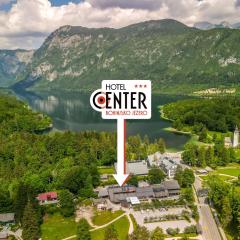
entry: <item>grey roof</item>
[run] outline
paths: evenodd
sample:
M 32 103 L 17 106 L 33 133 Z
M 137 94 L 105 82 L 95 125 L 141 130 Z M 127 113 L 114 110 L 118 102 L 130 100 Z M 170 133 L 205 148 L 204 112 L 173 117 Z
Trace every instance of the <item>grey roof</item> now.
M 157 197 L 155 198 L 167 197 L 171 194 L 178 194 L 180 190 L 180 186 L 176 180 L 172 180 L 170 181 L 166 181 L 161 184 L 143 187 L 125 186 L 126 187 L 113 186 L 108 188 L 108 190 L 109 198 L 112 202 L 117 203 L 124 201 L 126 201 L 127 198 L 132 197 L 136 197 L 140 199 L 148 198 L 152 198 Z
M 14 216 L 16 215 L 13 213 L 6 213 L 4 214 L 0 214 L 0 222 L 4 223 L 13 222 L 15 218 Z
M 150 187 L 145 187 L 137 188 L 136 191 L 136 196 L 141 199 L 142 198 L 149 198 L 154 197 L 154 195 L 153 188 L 149 186 Z
M 126 170 L 128 174 L 139 175 L 148 175 L 149 170 L 148 167 L 147 162 L 144 160 L 141 160 L 137 161 L 133 161 L 127 162 L 126 166 Z M 115 162 L 114 167 L 115 165 L 115 170 L 117 169 L 117 165 Z
M 107 188 L 103 188 L 99 190 L 98 196 L 99 198 L 106 197 L 108 196 L 108 192 Z
M 8 238 L 8 233 L 6 231 L 2 231 L 1 233 L 0 231 L 0 239 L 6 239 L 7 240 Z
M 180 190 L 180 187 L 177 180 L 171 180 L 169 181 L 164 181 L 163 184 L 167 190 Z

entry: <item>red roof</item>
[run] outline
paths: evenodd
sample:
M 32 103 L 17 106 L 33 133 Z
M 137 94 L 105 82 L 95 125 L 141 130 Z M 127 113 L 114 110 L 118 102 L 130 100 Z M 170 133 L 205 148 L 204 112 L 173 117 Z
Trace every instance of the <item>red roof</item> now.
M 37 199 L 40 201 L 52 200 L 57 199 L 57 193 L 55 192 L 46 192 L 48 193 L 43 193 L 38 195 Z

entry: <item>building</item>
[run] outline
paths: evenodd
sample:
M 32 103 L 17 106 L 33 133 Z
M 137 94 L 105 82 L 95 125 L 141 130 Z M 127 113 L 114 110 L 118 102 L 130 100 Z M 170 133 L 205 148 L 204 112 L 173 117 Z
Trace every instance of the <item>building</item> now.
M 140 160 L 136 161 L 131 161 L 127 162 L 126 166 L 126 170 L 127 174 L 129 174 L 139 176 L 143 176 L 148 175 L 149 170 L 148 166 L 147 161 L 143 160 Z M 117 163 L 114 164 L 115 170 L 117 173 Z
M 1 231 L 0 234 L 0 240 L 7 240 L 9 235 L 8 236 L 8 232 L 6 231 Z
M 10 224 L 14 224 L 15 222 L 15 214 L 13 213 L 2 213 L 4 214 L 0 214 L 0 224 L 3 225 Z
M 176 174 L 177 166 L 180 164 L 181 160 L 181 154 L 179 153 L 166 153 L 162 154 L 158 152 L 154 153 L 156 154 L 150 155 L 148 157 L 148 162 L 149 166 L 153 167 L 155 166 L 161 168 L 170 179 L 173 178 L 174 178 L 175 172 Z
M 97 210 L 101 211 L 104 210 L 108 210 L 108 205 L 106 199 L 101 198 L 99 199 L 94 199 L 93 202 L 93 207 L 94 205 L 97 209 Z
M 37 196 L 37 200 L 38 200 L 40 205 L 43 205 L 54 204 L 58 203 L 58 196 L 56 192 L 48 192 L 46 193 L 42 193 Z
M 163 183 L 156 185 L 142 187 L 128 186 L 121 187 L 119 186 L 112 186 L 108 187 L 108 198 L 109 198 L 111 202 L 118 204 L 119 203 L 125 206 L 129 203 L 132 204 L 133 201 L 135 206 L 139 202 L 144 201 L 148 201 L 149 199 L 174 197 L 179 195 L 180 193 L 180 187 L 177 181 L 175 180 L 171 180 L 169 181 L 164 181 Z
M 234 148 L 239 147 L 239 130 L 237 126 L 236 126 L 235 130 L 233 134 L 233 139 L 230 138 L 232 137 L 225 137 L 224 141 L 225 147 L 229 148 L 233 147 Z

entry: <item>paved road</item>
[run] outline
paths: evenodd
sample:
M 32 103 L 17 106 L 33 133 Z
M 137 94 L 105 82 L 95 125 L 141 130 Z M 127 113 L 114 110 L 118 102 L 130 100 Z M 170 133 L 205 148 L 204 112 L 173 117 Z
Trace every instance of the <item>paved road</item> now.
M 204 203 L 205 202 L 205 198 L 203 197 L 199 198 L 198 197 L 199 202 L 197 202 L 196 201 L 199 212 L 200 218 L 200 225 L 201 223 L 203 233 L 202 234 L 204 240 L 222 240 L 216 223 L 213 216 L 210 208 L 209 205 Z M 194 187 L 196 191 L 197 191 L 202 188 L 202 182 L 200 178 L 196 175 L 195 174 L 195 178 Z
M 200 214 L 201 222 L 203 233 L 203 238 L 206 240 L 221 240 L 221 237 L 214 219 L 209 206 L 205 204 L 202 204 L 198 207 L 200 207 Z

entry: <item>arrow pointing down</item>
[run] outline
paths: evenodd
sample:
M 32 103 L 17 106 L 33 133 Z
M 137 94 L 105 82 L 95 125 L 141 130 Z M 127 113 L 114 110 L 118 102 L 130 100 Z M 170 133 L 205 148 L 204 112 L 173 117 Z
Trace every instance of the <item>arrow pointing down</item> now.
M 118 119 L 117 122 L 117 174 L 115 174 L 113 175 L 116 180 L 120 186 L 123 186 L 126 182 L 129 176 L 130 175 L 126 174 L 126 120 L 124 119 Z

